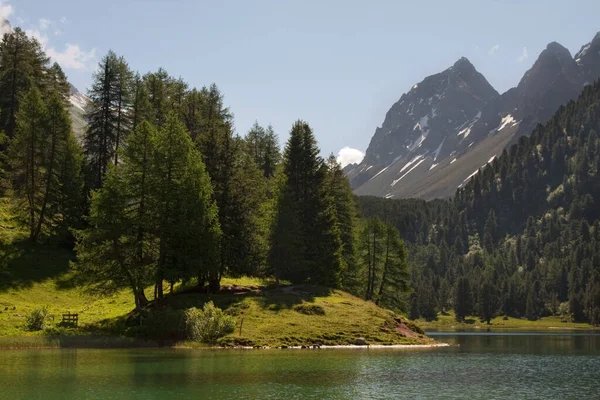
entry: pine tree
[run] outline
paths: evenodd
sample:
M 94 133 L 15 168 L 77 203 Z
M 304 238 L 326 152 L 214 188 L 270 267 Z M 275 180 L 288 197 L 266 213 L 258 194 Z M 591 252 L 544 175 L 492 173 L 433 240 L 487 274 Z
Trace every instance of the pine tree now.
M 275 277 L 277 284 L 282 279 L 287 279 L 293 282 L 303 282 L 308 274 L 304 257 L 305 252 L 304 247 L 305 246 L 300 204 L 295 200 L 293 191 L 287 183 L 287 176 L 282 172 L 275 176 L 275 191 L 273 219 L 269 240 L 270 245 L 268 256 L 269 270 Z
M 150 280 L 153 271 L 144 263 L 140 263 L 136 256 L 138 247 L 136 243 L 127 239 L 135 235 L 136 228 L 132 226 L 132 216 L 128 211 L 131 201 L 131 197 L 127 183 L 116 167 L 112 166 L 107 173 L 103 187 L 97 191 L 93 191 L 89 219 L 89 227 L 83 230 L 75 230 L 77 259 L 73 266 L 79 278 L 85 282 L 88 289 L 93 292 L 105 295 L 114 293 L 122 288 L 128 288 L 132 291 L 137 310 L 143 309 L 148 302 L 144 292 L 145 287 Z
M 116 116 L 114 160 L 114 164 L 118 166 L 119 160 L 119 149 L 122 143 L 125 139 L 125 135 L 132 129 L 132 120 L 131 116 L 132 100 L 132 94 L 131 92 L 133 79 L 133 75 L 127 63 L 123 57 L 119 57 L 116 64 L 117 73 L 114 86 L 114 92 L 116 107 Z
M 278 142 L 278 138 L 271 126 L 269 126 L 265 129 L 255 122 L 245 137 L 245 151 L 254 161 L 258 167 L 262 170 L 264 177 L 269 179 L 273 177 L 281 157 Z
M 420 318 L 420 313 L 418 305 L 419 303 L 417 296 L 414 292 L 413 292 L 410 297 L 410 306 L 409 319 L 414 320 L 416 320 Z
M 527 295 L 525 312 L 525 316 L 528 320 L 533 321 L 537 320 L 538 318 L 533 295 L 531 290 L 530 290 Z
M 10 140 L 14 137 L 17 124 L 16 116 L 22 100 L 34 85 L 42 92 L 46 93 L 42 87 L 49 59 L 44 53 L 40 44 L 35 38 L 28 38 L 25 32 L 19 28 L 15 28 L 12 32 L 5 34 L 0 45 L 0 131 L 4 131 Z
M 310 127 L 304 121 L 297 121 L 293 127 L 285 151 L 283 165 L 284 180 L 278 197 L 281 202 L 278 207 L 279 211 L 279 218 L 285 217 L 301 221 L 298 226 L 287 228 L 292 230 L 285 242 L 275 241 L 271 246 L 271 262 L 274 254 L 282 254 L 296 252 L 290 248 L 277 248 L 288 243 L 303 243 L 302 254 L 294 258 L 295 264 L 284 271 L 286 279 L 291 279 L 296 282 L 308 282 L 335 287 L 339 285 L 342 268 L 342 259 L 341 254 L 342 246 L 333 197 L 326 186 L 328 179 L 328 170 L 322 159 L 318 156 L 319 151 Z M 276 227 L 282 224 L 280 220 L 275 222 Z
M 89 187 L 96 189 L 102 186 L 103 179 L 114 156 L 115 150 L 117 117 L 114 105 L 115 100 L 114 87 L 118 79 L 118 60 L 116 54 L 111 51 L 100 61 L 98 69 L 94 74 L 92 87 L 88 93 L 90 104 L 87 115 L 88 125 L 84 140 L 84 151 L 90 168 Z
M 47 109 L 41 98 L 39 90 L 34 87 L 27 94 L 23 100 L 17 118 L 18 123 L 14 139 L 10 142 L 9 155 L 11 174 L 11 179 L 16 197 L 19 201 L 19 208 L 26 212 L 26 216 L 30 240 L 36 240 L 38 233 L 38 224 L 41 202 L 44 197 L 44 182 L 45 174 L 43 162 L 48 143 L 45 133 L 45 125 L 47 117 Z
M 496 309 L 496 296 L 495 289 L 493 285 L 489 280 L 485 280 L 481 285 L 479 292 L 480 293 L 479 300 L 479 317 L 489 325 L 492 318 L 494 318 Z
M 218 268 L 218 252 L 220 237 L 217 208 L 212 198 L 212 188 L 200 157 L 180 122 L 172 113 L 166 119 L 164 126 L 158 131 L 147 122 L 142 122 L 127 139 L 122 163 L 109 169 L 104 186 L 97 191 L 92 192 L 92 199 L 89 228 L 76 231 L 78 260 L 76 266 L 82 278 L 86 279 L 92 288 L 109 294 L 121 287 L 129 286 L 133 293 L 138 310 L 148 303 L 143 289 L 154 281 L 156 298 L 163 298 L 163 283 L 165 279 L 173 285 L 176 281 L 187 280 L 194 276 L 218 283 L 220 272 Z
M 471 288 L 469 280 L 465 276 L 458 279 L 456 284 L 455 293 L 454 310 L 457 321 L 464 321 L 465 317 L 471 313 L 473 306 Z
M 358 240 L 358 213 L 355 202 L 349 183 L 344 174 L 340 165 L 332 154 L 327 161 L 327 165 L 329 169 L 327 185 L 334 200 L 336 219 L 340 233 L 340 238 L 342 242 L 342 258 L 343 262 L 341 276 L 341 286 L 350 290 L 355 284 L 356 275 L 358 274 L 358 265 L 356 244 Z M 390 246 L 395 245 L 394 238 L 390 238 Z
M 132 100 L 131 119 L 131 129 L 135 130 L 139 124 L 141 124 L 144 120 L 151 121 L 150 116 L 150 103 L 146 85 L 144 80 L 136 73 L 132 79 L 132 85 L 131 96 Z
M 107 55 L 100 61 L 98 69 L 94 74 L 92 87 L 88 94 L 90 98 L 90 106 L 87 113 L 88 127 L 84 139 L 84 148 L 90 169 L 89 184 L 91 188 L 97 188 L 101 186 L 108 167 L 111 163 L 118 164 L 119 149 L 126 133 L 132 129 L 131 110 L 131 85 L 132 75 L 124 59 L 110 50 Z
M 58 63 L 55 62 L 48 68 L 44 77 L 45 84 L 43 85 L 48 95 L 56 94 L 62 99 L 64 108 L 67 108 L 71 105 L 69 100 L 71 87 L 64 72 Z
M 43 151 L 43 157 L 41 161 L 42 167 L 45 171 L 44 182 L 44 193 L 41 199 L 39 215 L 36 228 L 31 239 L 36 242 L 45 225 L 54 225 L 54 216 L 58 211 L 58 202 L 61 197 L 60 194 L 62 182 L 60 181 L 61 175 L 70 171 L 61 170 L 65 165 L 63 161 L 65 157 L 65 152 L 68 138 L 71 133 L 71 127 L 70 120 L 63 106 L 63 98 L 57 91 L 49 98 L 47 109 L 46 120 L 44 120 L 46 141 Z

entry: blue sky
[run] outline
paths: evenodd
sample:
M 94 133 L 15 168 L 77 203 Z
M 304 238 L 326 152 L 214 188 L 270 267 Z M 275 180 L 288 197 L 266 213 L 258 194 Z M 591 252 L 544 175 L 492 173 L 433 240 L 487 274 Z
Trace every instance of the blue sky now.
M 574 53 L 600 30 L 600 1 L 594 0 L 415 1 L 373 0 L 369 1 L 339 0 L 223 0 L 203 1 L 181 0 L 164 1 L 154 0 L 1 0 L 0 14 L 40 38 L 48 53 L 62 65 L 73 84 L 83 91 L 90 83 L 92 73 L 100 57 L 110 49 L 125 57 L 132 68 L 143 73 L 163 66 L 172 75 L 182 77 L 194 87 L 216 82 L 225 96 L 225 102 L 234 113 L 237 131 L 243 135 L 256 119 L 262 124 L 272 124 L 284 143 L 294 120 L 299 118 L 310 122 L 325 156 L 346 146 L 364 152 L 375 130 L 383 121 L 386 112 L 401 95 L 426 76 L 444 70 L 462 56 L 466 56 L 500 93 L 515 85 L 549 42 L 557 41 Z M 344 160 L 358 153 L 346 150 Z

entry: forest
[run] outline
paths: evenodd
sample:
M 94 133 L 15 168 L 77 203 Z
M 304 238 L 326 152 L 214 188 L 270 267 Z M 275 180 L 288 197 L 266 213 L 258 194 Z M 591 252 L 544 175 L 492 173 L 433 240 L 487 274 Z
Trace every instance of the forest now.
M 10 213 L 28 232 L 28 241 L 38 246 L 62 246 L 73 250 L 75 258 L 71 265 L 80 286 L 91 293 L 105 296 L 127 288 L 138 310 L 173 293 L 175 284 L 210 294 L 218 292 L 223 277 L 272 277 L 276 282 L 305 283 L 341 289 L 387 308 L 408 313 L 411 318 L 437 319 L 438 314 L 453 310 L 458 321 L 474 314 L 486 322 L 499 315 L 535 320 L 548 315 L 560 316 L 566 320 L 600 324 L 600 212 L 596 203 L 600 197 L 600 83 L 586 86 L 580 98 L 560 108 L 553 118 L 494 159 L 451 198 L 431 201 L 355 197 L 335 156 L 323 158 L 309 123 L 298 119 L 292 126 L 282 151 L 274 128 L 256 123 L 243 137 L 235 133 L 234 116 L 215 84 L 196 89 L 162 69 L 141 74 L 132 70 L 124 57 L 109 51 L 100 61 L 88 91 L 87 130 L 79 138 L 74 135 L 68 110 L 70 85 L 58 63 L 51 64 L 38 41 L 18 28 L 4 36 L 0 45 L 1 196 Z M 10 252 L 11 243 L 3 243 L 3 252 Z
M 535 320 L 548 315 L 560 316 L 565 321 L 582 321 L 600 325 L 600 165 L 600 82 L 585 87 L 579 98 L 561 107 L 549 122 L 536 128 L 530 136 L 524 137 L 482 169 L 450 199 L 427 202 L 418 200 L 390 200 L 368 197 L 359 199 L 363 214 L 369 217 L 377 216 L 396 227 L 407 244 L 411 271 L 410 317 L 434 320 L 439 314 L 454 310 L 457 320 L 473 314 L 486 321 L 501 315 Z
M 197 89 L 161 70 L 142 74 L 132 71 L 124 57 L 110 51 L 100 61 L 87 94 L 91 101 L 86 110 L 87 129 L 80 138 L 74 135 L 68 110 L 70 85 L 59 64 L 51 63 L 38 41 L 18 28 L 4 35 L 0 47 L 0 129 L 3 133 L 0 197 L 9 205 L 8 211 L 28 233 L 28 241 L 36 246 L 61 246 L 74 250 L 75 258 L 71 264 L 77 284 L 92 294 L 107 295 L 129 289 L 138 311 L 172 293 L 176 284 L 202 292 L 217 293 L 222 277 L 272 277 L 278 282 L 307 283 L 346 290 L 364 299 L 395 310 L 405 309 L 410 280 L 406 249 L 397 229 L 375 217 L 363 220 L 359 216 L 358 205 L 338 162 L 333 156 L 323 159 L 311 127 L 301 119 L 295 122 L 282 152 L 274 128 L 256 123 L 243 138 L 235 132 L 233 113 L 224 104 L 224 98 L 215 84 Z M 153 296 L 149 299 L 147 288 L 153 288 Z M 2 244 L 9 253 L 11 242 Z

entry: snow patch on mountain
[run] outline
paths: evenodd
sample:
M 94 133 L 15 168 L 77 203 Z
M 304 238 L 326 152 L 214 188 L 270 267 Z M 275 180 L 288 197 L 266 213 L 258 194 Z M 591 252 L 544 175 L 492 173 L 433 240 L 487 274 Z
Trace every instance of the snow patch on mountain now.
M 422 163 L 426 160 L 425 159 L 421 154 L 421 159 L 411 168 L 403 175 L 399 178 L 393 181 L 390 186 L 392 187 L 396 185 L 395 184 L 401 180 L 416 168 Z
M 71 95 L 69 100 L 72 105 L 84 112 L 86 111 L 86 108 L 89 102 L 89 101 L 86 96 L 82 95 L 84 94 L 79 93 L 78 95 Z
M 509 125 L 509 124 L 514 125 L 517 123 L 514 118 L 511 114 L 508 114 L 508 115 L 502 118 L 502 121 L 498 129 L 496 130 L 500 131 Z

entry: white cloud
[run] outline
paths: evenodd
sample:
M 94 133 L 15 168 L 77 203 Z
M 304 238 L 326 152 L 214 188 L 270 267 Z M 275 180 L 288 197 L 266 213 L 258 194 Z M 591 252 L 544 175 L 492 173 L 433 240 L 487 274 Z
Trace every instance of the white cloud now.
M 48 34 L 48 28 L 55 24 L 51 20 L 44 18 L 39 18 L 37 27 L 24 30 L 29 37 L 33 37 L 37 39 L 48 56 L 60 64 L 63 69 L 87 70 L 91 68 L 91 61 L 95 60 L 96 50 L 95 47 L 89 51 L 82 50 L 80 46 L 76 44 L 66 43 L 64 50 L 60 51 L 51 43 Z M 51 32 L 56 36 L 60 36 L 63 32 L 59 29 L 55 29 Z M 64 24 L 68 21 L 64 16 L 60 21 Z M 0 13 L 4 9 L 0 6 Z M 11 7 L 10 13 L 14 12 Z
M 516 61 L 519 63 L 523 62 L 524 60 L 528 58 L 528 51 L 526 47 L 524 47 L 522 53 L 517 59 Z
M 364 157 L 364 153 L 357 149 L 351 148 L 347 146 L 342 148 L 338 153 L 337 161 L 344 167 L 349 164 L 356 163 L 360 163 Z
M 28 29 L 24 31 L 27 35 L 27 36 L 36 38 L 40 43 L 45 50 L 48 45 L 49 41 L 49 40 L 48 36 L 37 29 Z
M 501 45 L 497 44 L 493 46 L 488 50 L 488 54 L 491 55 L 495 55 L 498 50 L 499 50 L 500 46 Z
M 46 54 L 60 64 L 63 69 L 71 69 L 86 70 L 90 61 L 94 60 L 96 51 L 95 47 L 88 52 L 84 51 L 77 44 L 67 44 L 65 50 L 61 52 L 51 48 L 46 49 Z
M 39 21 L 39 29 L 43 31 L 44 30 L 45 30 L 50 26 L 51 22 L 49 19 L 44 18 L 40 18 Z
M 0 18 L 8 19 L 10 15 L 14 14 L 14 9 L 12 5 L 8 3 L 7 5 L 8 1 L 0 1 Z
M 66 17 L 62 17 L 60 20 L 60 23 L 64 24 L 68 23 L 68 19 Z

